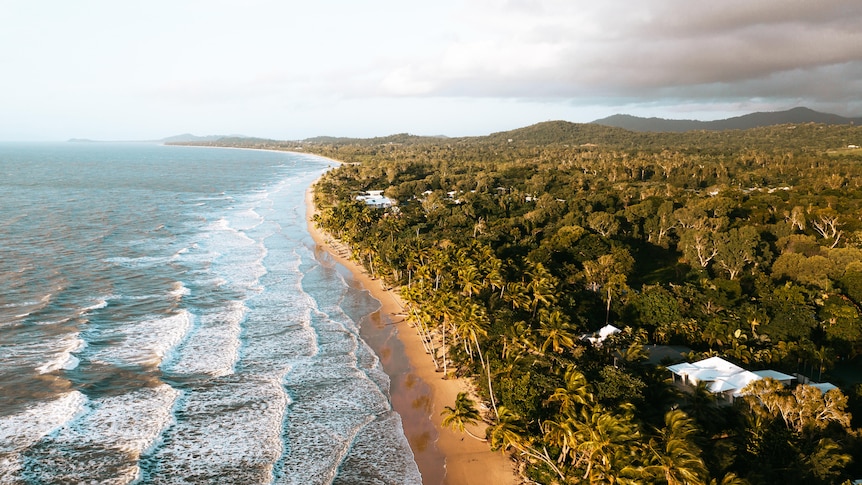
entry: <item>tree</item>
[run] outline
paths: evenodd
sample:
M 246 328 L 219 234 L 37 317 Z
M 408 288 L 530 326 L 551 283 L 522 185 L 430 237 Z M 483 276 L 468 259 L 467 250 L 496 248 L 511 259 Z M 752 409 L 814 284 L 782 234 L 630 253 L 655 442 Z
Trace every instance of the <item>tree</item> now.
M 606 324 L 608 323 L 612 299 L 616 296 L 626 293 L 628 289 L 626 282 L 626 274 L 630 272 L 634 264 L 634 260 L 628 250 L 624 248 L 614 248 L 611 253 L 600 256 L 597 260 L 584 262 L 583 277 L 589 290 L 601 294 L 606 304 Z
M 591 408 L 582 408 L 581 413 L 581 418 L 577 423 L 577 451 L 581 454 L 581 458 L 587 465 L 582 479 L 587 480 L 591 483 L 600 483 L 608 480 L 615 476 L 627 463 L 616 458 L 624 458 L 619 452 L 626 449 L 640 435 L 632 422 L 629 414 L 618 415 L 599 405 Z
M 644 229 L 648 236 L 648 241 L 653 242 L 658 246 L 667 247 L 666 239 L 671 230 L 676 226 L 677 221 L 674 215 L 674 205 L 672 201 L 665 201 L 659 204 L 654 214 L 649 216 L 644 223 Z
M 797 285 L 788 283 L 760 296 L 761 302 L 770 317 L 769 321 L 760 325 L 761 332 L 766 334 L 775 341 L 786 340 L 790 341 L 810 337 L 812 330 L 817 324 L 812 306 L 806 299 L 803 290 Z
M 575 416 L 580 408 L 586 406 L 590 406 L 594 403 L 594 399 L 592 391 L 583 373 L 578 370 L 574 365 L 570 365 L 566 369 L 564 377 L 565 383 L 565 387 L 558 387 L 546 402 L 559 404 L 561 413 L 570 416 Z
M 556 299 L 556 293 L 557 279 L 540 263 L 535 263 L 528 269 L 527 274 L 529 280 L 526 285 L 526 289 L 531 295 L 533 316 L 535 316 L 537 310 L 540 303 L 544 305 L 551 305 Z
M 604 237 L 610 237 L 616 234 L 619 230 L 620 225 L 619 222 L 614 215 L 603 211 L 591 212 L 587 217 L 587 222 L 589 227 Z
M 574 348 L 575 344 L 575 335 L 573 334 L 567 317 L 558 310 L 549 312 L 543 309 L 539 311 L 539 324 L 538 335 L 544 339 L 540 349 L 542 352 L 546 352 L 549 348 L 556 353 L 560 353 L 564 350 L 570 350 Z
M 496 415 L 497 409 L 490 371 L 490 365 L 485 361 L 481 347 L 479 343 L 478 336 L 486 336 L 488 332 L 488 319 L 486 314 L 484 308 L 475 303 L 470 303 L 464 306 L 458 316 L 458 322 L 456 326 L 456 331 L 466 343 L 468 349 L 472 342 L 478 354 L 483 369 L 486 373 L 490 399 Z
M 755 228 L 749 226 L 745 226 L 741 228 L 732 228 L 718 237 L 717 252 L 715 256 L 715 260 L 719 267 L 728 273 L 728 277 L 733 281 L 743 271 L 746 266 L 755 262 L 756 258 L 756 250 L 760 242 L 760 237 Z
M 446 406 L 441 414 L 444 416 L 441 424 L 445 427 L 449 427 L 460 432 L 465 432 L 475 439 L 482 441 L 488 440 L 475 435 L 466 428 L 467 425 L 476 425 L 481 416 L 475 406 L 475 402 L 467 396 L 466 392 L 461 392 L 457 395 L 454 407 Z
M 653 483 L 666 483 L 670 485 L 684 485 L 705 484 L 707 480 L 707 471 L 703 461 L 700 457 L 701 451 L 693 440 L 697 430 L 695 424 L 684 412 L 677 409 L 669 411 L 665 416 L 665 427 L 659 431 L 658 436 L 650 440 L 647 446 L 648 450 L 647 464 L 644 468 L 644 475 L 653 479 Z
M 772 418 L 781 418 L 787 428 L 800 435 L 808 432 L 825 430 L 831 423 L 835 423 L 847 430 L 850 426 L 850 414 L 846 411 L 847 403 L 847 397 L 838 389 L 833 389 L 825 393 L 812 386 L 806 385 L 799 385 L 792 391 L 787 391 L 777 381 L 768 378 L 751 382 L 742 392 L 751 409 Z
M 691 229 L 684 232 L 680 239 L 679 245 L 686 258 L 696 264 L 705 269 L 718 253 L 717 238 L 716 234 L 709 230 Z
M 815 255 L 808 257 L 802 254 L 790 252 L 780 255 L 774 262 L 772 267 L 773 277 L 777 279 L 785 277 L 802 284 L 818 287 L 822 289 L 828 289 L 832 285 L 828 275 L 834 271 L 833 264 L 828 258 L 820 255 Z
M 823 238 L 832 242 L 831 247 L 833 248 L 837 246 L 844 232 L 840 228 L 844 225 L 840 220 L 839 215 L 829 211 L 824 211 L 811 221 L 812 226 Z
M 498 418 L 496 423 L 488 428 L 487 432 L 489 441 L 493 450 L 499 450 L 503 451 L 514 450 L 523 456 L 525 456 L 542 461 L 550 467 L 561 479 L 565 479 L 565 475 L 551 458 L 546 450 L 538 451 L 532 448 L 518 416 L 504 406 L 499 406 L 498 411 Z

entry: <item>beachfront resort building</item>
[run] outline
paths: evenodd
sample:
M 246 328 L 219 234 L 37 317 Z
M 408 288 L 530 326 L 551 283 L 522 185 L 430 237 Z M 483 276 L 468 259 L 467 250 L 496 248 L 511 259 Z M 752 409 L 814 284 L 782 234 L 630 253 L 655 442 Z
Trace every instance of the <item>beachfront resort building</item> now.
M 376 208 L 389 208 L 393 206 L 393 201 L 387 197 L 383 195 L 383 190 L 376 190 L 372 191 L 368 191 L 363 194 L 356 196 L 356 200 L 363 201 L 367 205 Z
M 794 379 L 792 376 L 771 370 L 749 371 L 719 357 L 712 357 L 692 363 L 685 362 L 666 367 L 672 374 L 674 383 L 694 387 L 702 382 L 706 385 L 709 391 L 728 403 L 732 403 L 734 399 L 741 396 L 745 387 L 751 382 L 766 378 L 771 378 L 789 387 Z

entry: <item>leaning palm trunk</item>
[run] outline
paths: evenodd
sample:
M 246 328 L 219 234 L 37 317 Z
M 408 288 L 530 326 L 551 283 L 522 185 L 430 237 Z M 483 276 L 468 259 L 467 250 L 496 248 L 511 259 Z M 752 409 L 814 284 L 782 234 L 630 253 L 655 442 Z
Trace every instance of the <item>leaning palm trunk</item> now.
M 422 319 L 415 309 L 412 309 L 414 317 L 418 325 L 418 332 L 426 353 L 430 354 L 436 370 L 440 367 L 437 361 L 436 354 L 430 332 Z
M 483 368 L 486 372 L 490 397 L 493 409 L 495 414 L 495 418 L 499 419 L 499 415 L 497 410 L 496 403 L 492 386 L 490 371 L 490 365 L 484 361 L 482 352 L 475 334 L 474 332 L 472 336 L 476 347 L 478 355 Z
M 448 378 L 447 363 L 447 351 L 448 351 L 446 343 L 446 323 L 445 318 L 442 323 L 442 351 L 443 367 L 444 379 Z
M 546 448 L 543 447 L 543 452 L 541 453 L 528 446 L 521 447 L 517 447 L 521 453 L 521 454 L 541 461 L 548 465 L 562 480 L 565 480 L 565 475 L 550 457 Z

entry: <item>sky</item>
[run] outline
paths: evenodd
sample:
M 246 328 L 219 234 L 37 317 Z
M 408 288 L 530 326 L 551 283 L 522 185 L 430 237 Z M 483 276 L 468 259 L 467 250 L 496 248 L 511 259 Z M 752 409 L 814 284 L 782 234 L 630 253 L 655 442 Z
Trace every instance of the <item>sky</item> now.
M 0 0 L 0 141 L 63 140 L 76 137 L 103 140 L 157 139 L 184 133 L 200 135 L 236 134 L 292 141 L 320 135 L 368 137 L 396 134 L 474 136 L 512 129 L 547 120 L 587 122 L 618 113 L 679 119 L 717 119 L 758 111 L 775 111 L 801 106 L 847 116 L 862 116 L 862 2 L 855 0 L 440 0 L 422 2 L 398 0 L 129 0 Z

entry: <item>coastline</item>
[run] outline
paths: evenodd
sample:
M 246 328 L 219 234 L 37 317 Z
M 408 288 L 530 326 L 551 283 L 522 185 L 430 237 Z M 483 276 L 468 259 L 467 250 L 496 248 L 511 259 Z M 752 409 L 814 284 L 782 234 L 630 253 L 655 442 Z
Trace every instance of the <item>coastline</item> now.
M 317 181 L 306 189 L 305 201 L 308 230 L 316 244 L 315 255 L 322 261 L 329 259 L 347 269 L 358 288 L 367 290 L 382 306 L 362 322 L 361 335 L 380 358 L 385 372 L 390 376 L 391 384 L 390 394 L 393 407 L 402 417 L 402 425 L 425 485 L 478 485 L 483 484 L 516 485 L 520 483 L 514 464 L 504 453 L 491 451 L 488 444 L 471 438 L 467 435 L 442 426 L 442 412 L 445 406 L 453 406 L 458 393 L 469 390 L 470 382 L 462 378 L 442 379 L 442 374 L 436 372 L 431 358 L 427 355 L 417 332 L 413 330 L 405 316 L 403 302 L 395 291 L 386 287 L 382 281 L 370 277 L 361 266 L 349 259 L 349 250 L 316 227 L 312 220 L 316 210 L 313 200 L 313 188 Z M 484 436 L 484 422 L 470 429 L 475 435 Z

